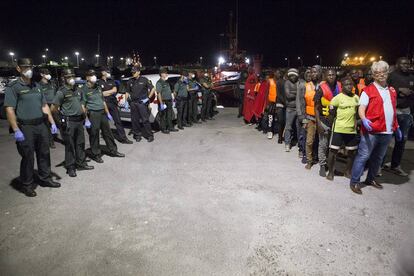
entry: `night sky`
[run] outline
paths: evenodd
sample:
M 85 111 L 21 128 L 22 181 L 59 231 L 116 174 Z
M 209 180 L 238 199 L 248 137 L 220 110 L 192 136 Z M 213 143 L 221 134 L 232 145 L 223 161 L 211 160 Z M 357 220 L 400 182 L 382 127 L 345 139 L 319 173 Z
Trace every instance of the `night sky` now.
M 49 48 L 49 56 L 56 59 L 66 56 L 76 61 L 74 53 L 77 49 L 87 61 L 92 61 L 97 49 L 97 34 L 101 33 L 101 56 L 113 55 L 117 59 L 135 50 L 140 53 L 144 64 L 152 64 L 152 56 L 157 56 L 160 64 L 195 62 L 201 56 L 211 64 L 216 61 L 221 46 L 225 46 L 227 41 L 219 35 L 226 32 L 230 9 L 235 11 L 236 1 L 153 1 L 90 0 L 54 1 L 15 1 L 7 0 L 2 2 L 2 14 L 0 18 L 1 34 L 0 38 L 1 60 L 7 60 L 9 51 L 14 51 L 18 57 L 26 56 L 34 58 L 39 63 L 45 48 Z M 414 1 L 333 1 L 322 4 L 318 1 L 271 1 L 261 0 L 248 2 L 239 0 L 239 46 L 250 55 L 263 53 L 265 65 L 285 66 L 284 57 L 289 56 L 292 65 L 297 65 L 297 56 L 303 56 L 306 65 L 316 63 L 315 55 L 320 54 L 325 64 L 337 64 L 345 52 L 359 55 L 369 51 L 373 55 L 383 55 L 384 59 L 393 62 L 398 56 L 405 55 L 414 48 Z

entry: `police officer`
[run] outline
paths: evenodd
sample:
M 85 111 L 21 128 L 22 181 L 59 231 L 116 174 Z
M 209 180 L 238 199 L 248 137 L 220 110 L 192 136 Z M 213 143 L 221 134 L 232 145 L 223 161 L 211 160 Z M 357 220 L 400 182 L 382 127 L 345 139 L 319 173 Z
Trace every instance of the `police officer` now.
M 200 86 L 197 82 L 195 78 L 195 73 L 193 72 L 189 72 L 189 78 L 188 91 L 189 95 L 188 104 L 188 116 L 187 121 L 190 126 L 194 123 L 200 123 L 198 120 L 198 93 L 200 90 Z
M 104 98 L 109 111 L 113 119 L 115 126 L 117 130 L 119 141 L 124 144 L 132 144 L 133 142 L 127 138 L 120 116 L 120 113 L 118 107 L 118 103 L 116 98 L 117 88 L 115 82 L 111 78 L 110 69 L 107 67 L 101 67 L 101 79 L 98 81 L 98 85 L 101 87 Z
M 40 70 L 40 74 L 41 78 L 40 82 L 36 83 L 36 85 L 42 92 L 43 94 L 50 109 L 56 93 L 56 87 L 55 83 L 51 80 L 51 75 L 48 69 L 46 68 L 41 68 Z M 54 135 L 51 134 L 51 131 L 49 134 L 49 144 L 51 148 L 55 148 L 54 139 Z
M 85 120 L 85 116 L 84 111 L 81 105 L 81 95 L 79 89 L 75 88 L 75 83 L 73 70 L 69 69 L 63 69 L 62 76 L 64 80 L 64 84 L 59 88 L 54 99 L 52 107 L 52 111 L 60 120 L 60 127 L 65 145 L 65 165 L 67 173 L 70 177 L 76 177 L 76 170 L 90 170 L 94 168 L 93 166 L 89 166 L 85 161 L 85 144 L 84 129 L 83 125 Z
M 84 125 L 89 129 L 89 137 L 92 155 L 91 158 L 98 163 L 103 163 L 103 159 L 101 157 L 101 151 L 99 141 L 101 131 L 109 152 L 109 155 L 113 157 L 125 157 L 125 155 L 118 152 L 116 143 L 108 121 L 112 121 L 113 119 L 104 100 L 101 87 L 97 85 L 97 79 L 95 71 L 91 69 L 87 71 L 86 76 L 87 83 L 81 88 L 82 99 L 81 101 L 85 114 L 87 114 L 87 118 Z
M 148 107 L 150 100 L 155 94 L 155 89 L 150 80 L 140 75 L 142 67 L 138 66 L 134 66 L 131 70 L 133 79 L 132 77 L 127 83 L 127 98 L 130 104 L 131 110 L 131 116 L 133 136 L 137 143 L 141 141 L 141 134 L 149 142 L 154 141 L 154 138 L 149 120 L 150 115 L 150 111 Z M 141 123 L 142 121 L 143 128 L 141 128 Z
M 45 122 L 48 120 L 51 126 L 51 130 L 53 134 L 57 134 L 57 128 L 45 99 L 44 95 L 39 88 L 35 86 L 31 79 L 33 75 L 33 67 L 32 60 L 28 58 L 23 58 L 18 60 L 16 68 L 20 75 L 18 79 L 8 84 L 5 90 L 5 100 L 4 104 L 9 124 L 14 133 L 14 137 L 16 141 L 17 149 L 22 158 L 20 165 L 20 175 L 21 189 L 24 194 L 29 197 L 37 196 L 34 190 L 34 154 L 36 153 L 39 181 L 39 185 L 55 188 L 61 187 L 60 183 L 56 182 L 51 179 L 51 168 L 49 144 L 49 130 Z
M 202 95 L 203 93 L 202 100 L 202 104 L 201 119 L 204 123 L 205 122 L 207 118 L 208 120 L 212 120 L 211 112 L 213 95 L 211 91 L 212 85 L 211 78 L 210 80 L 209 75 L 207 71 L 206 71 L 200 81 L 200 83 L 202 87 Z
M 168 134 L 171 132 L 176 132 L 179 130 L 174 128 L 172 120 L 173 114 L 172 93 L 170 85 L 167 81 L 168 79 L 168 72 L 166 68 L 160 68 L 160 78 L 156 84 L 156 90 L 158 98 L 160 105 L 160 112 L 161 110 L 160 119 L 160 125 L 162 133 Z
M 188 84 L 189 86 L 188 77 L 188 73 L 187 71 L 183 71 L 180 78 L 176 83 L 174 86 L 174 95 L 176 99 L 177 113 L 177 124 L 179 129 L 183 130 L 185 126 L 186 127 L 187 127 L 191 126 L 187 124 L 187 115 L 186 117 L 187 112 L 188 90 Z

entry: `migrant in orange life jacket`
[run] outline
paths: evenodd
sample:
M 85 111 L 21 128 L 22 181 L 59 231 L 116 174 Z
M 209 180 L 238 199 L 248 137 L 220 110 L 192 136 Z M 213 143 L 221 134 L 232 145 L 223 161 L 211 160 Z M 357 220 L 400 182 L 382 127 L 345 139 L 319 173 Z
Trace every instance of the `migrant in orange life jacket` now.
M 305 83 L 306 90 L 305 91 L 305 100 L 306 106 L 305 110 L 307 115 L 314 116 L 315 116 L 315 108 L 314 97 L 316 92 L 315 87 L 315 85 L 311 81 Z
M 365 81 L 362 77 L 356 85 L 356 89 L 355 89 L 355 85 L 352 90 L 352 91 L 355 95 L 357 93 L 355 92 L 358 92 L 358 96 L 360 96 L 363 90 L 366 86 Z M 357 89 L 359 91 L 357 91 L 356 90 Z
M 262 117 L 263 112 L 267 105 L 267 101 L 269 90 L 269 81 L 265 80 L 262 80 L 261 84 L 260 82 L 260 87 L 255 101 L 253 111 L 256 118 L 258 118 Z
M 276 102 L 277 94 L 277 86 L 275 80 L 272 78 L 271 77 L 268 81 L 269 83 L 269 87 L 268 100 L 270 103 L 274 103 Z

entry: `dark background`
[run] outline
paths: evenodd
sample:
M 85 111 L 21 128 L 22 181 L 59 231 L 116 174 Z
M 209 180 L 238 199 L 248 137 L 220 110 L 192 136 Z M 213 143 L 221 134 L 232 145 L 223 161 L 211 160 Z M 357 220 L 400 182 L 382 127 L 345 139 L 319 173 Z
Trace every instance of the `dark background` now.
M 9 51 L 14 51 L 17 57 L 33 57 L 36 62 L 41 62 L 45 47 L 49 49 L 48 58 L 57 60 L 66 55 L 75 63 L 74 53 L 77 49 L 88 62 L 92 62 L 97 49 L 97 33 L 101 34 L 101 57 L 113 55 L 116 61 L 135 50 L 140 54 L 144 64 L 153 64 L 153 56 L 157 56 L 159 64 L 196 62 L 201 55 L 208 64 L 216 63 L 220 48 L 226 46 L 227 40 L 219 35 L 226 32 L 230 10 L 235 10 L 236 0 L 228 1 L 131 1 L 111 0 L 94 1 L 88 0 L 56 1 L 2 1 L 2 14 L 0 18 L 0 38 L 1 60 L 7 60 Z M 260 0 L 256 1 L 239 1 L 239 47 L 248 51 L 248 55 L 262 54 L 266 65 L 285 66 L 284 57 L 289 57 L 292 65 L 298 65 L 297 57 L 301 56 L 306 64 L 316 63 L 316 54 L 322 55 L 323 63 L 333 65 L 339 63 L 345 52 L 355 55 L 359 55 L 369 52 L 393 63 L 397 57 L 411 52 L 414 47 L 413 23 L 414 13 L 414 1 L 333 1 L 329 2 L 307 1 L 281 1 Z

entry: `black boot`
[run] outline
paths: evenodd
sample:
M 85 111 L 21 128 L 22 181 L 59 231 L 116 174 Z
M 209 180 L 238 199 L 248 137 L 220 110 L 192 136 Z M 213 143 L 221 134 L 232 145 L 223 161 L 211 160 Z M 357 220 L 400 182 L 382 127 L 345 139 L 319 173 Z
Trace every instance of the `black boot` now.
M 346 170 L 344 174 L 345 177 L 347 178 L 351 178 L 352 172 L 352 168 L 355 156 L 355 150 L 351 150 L 353 151 L 348 151 L 347 155 L 348 154 L 346 166 Z

